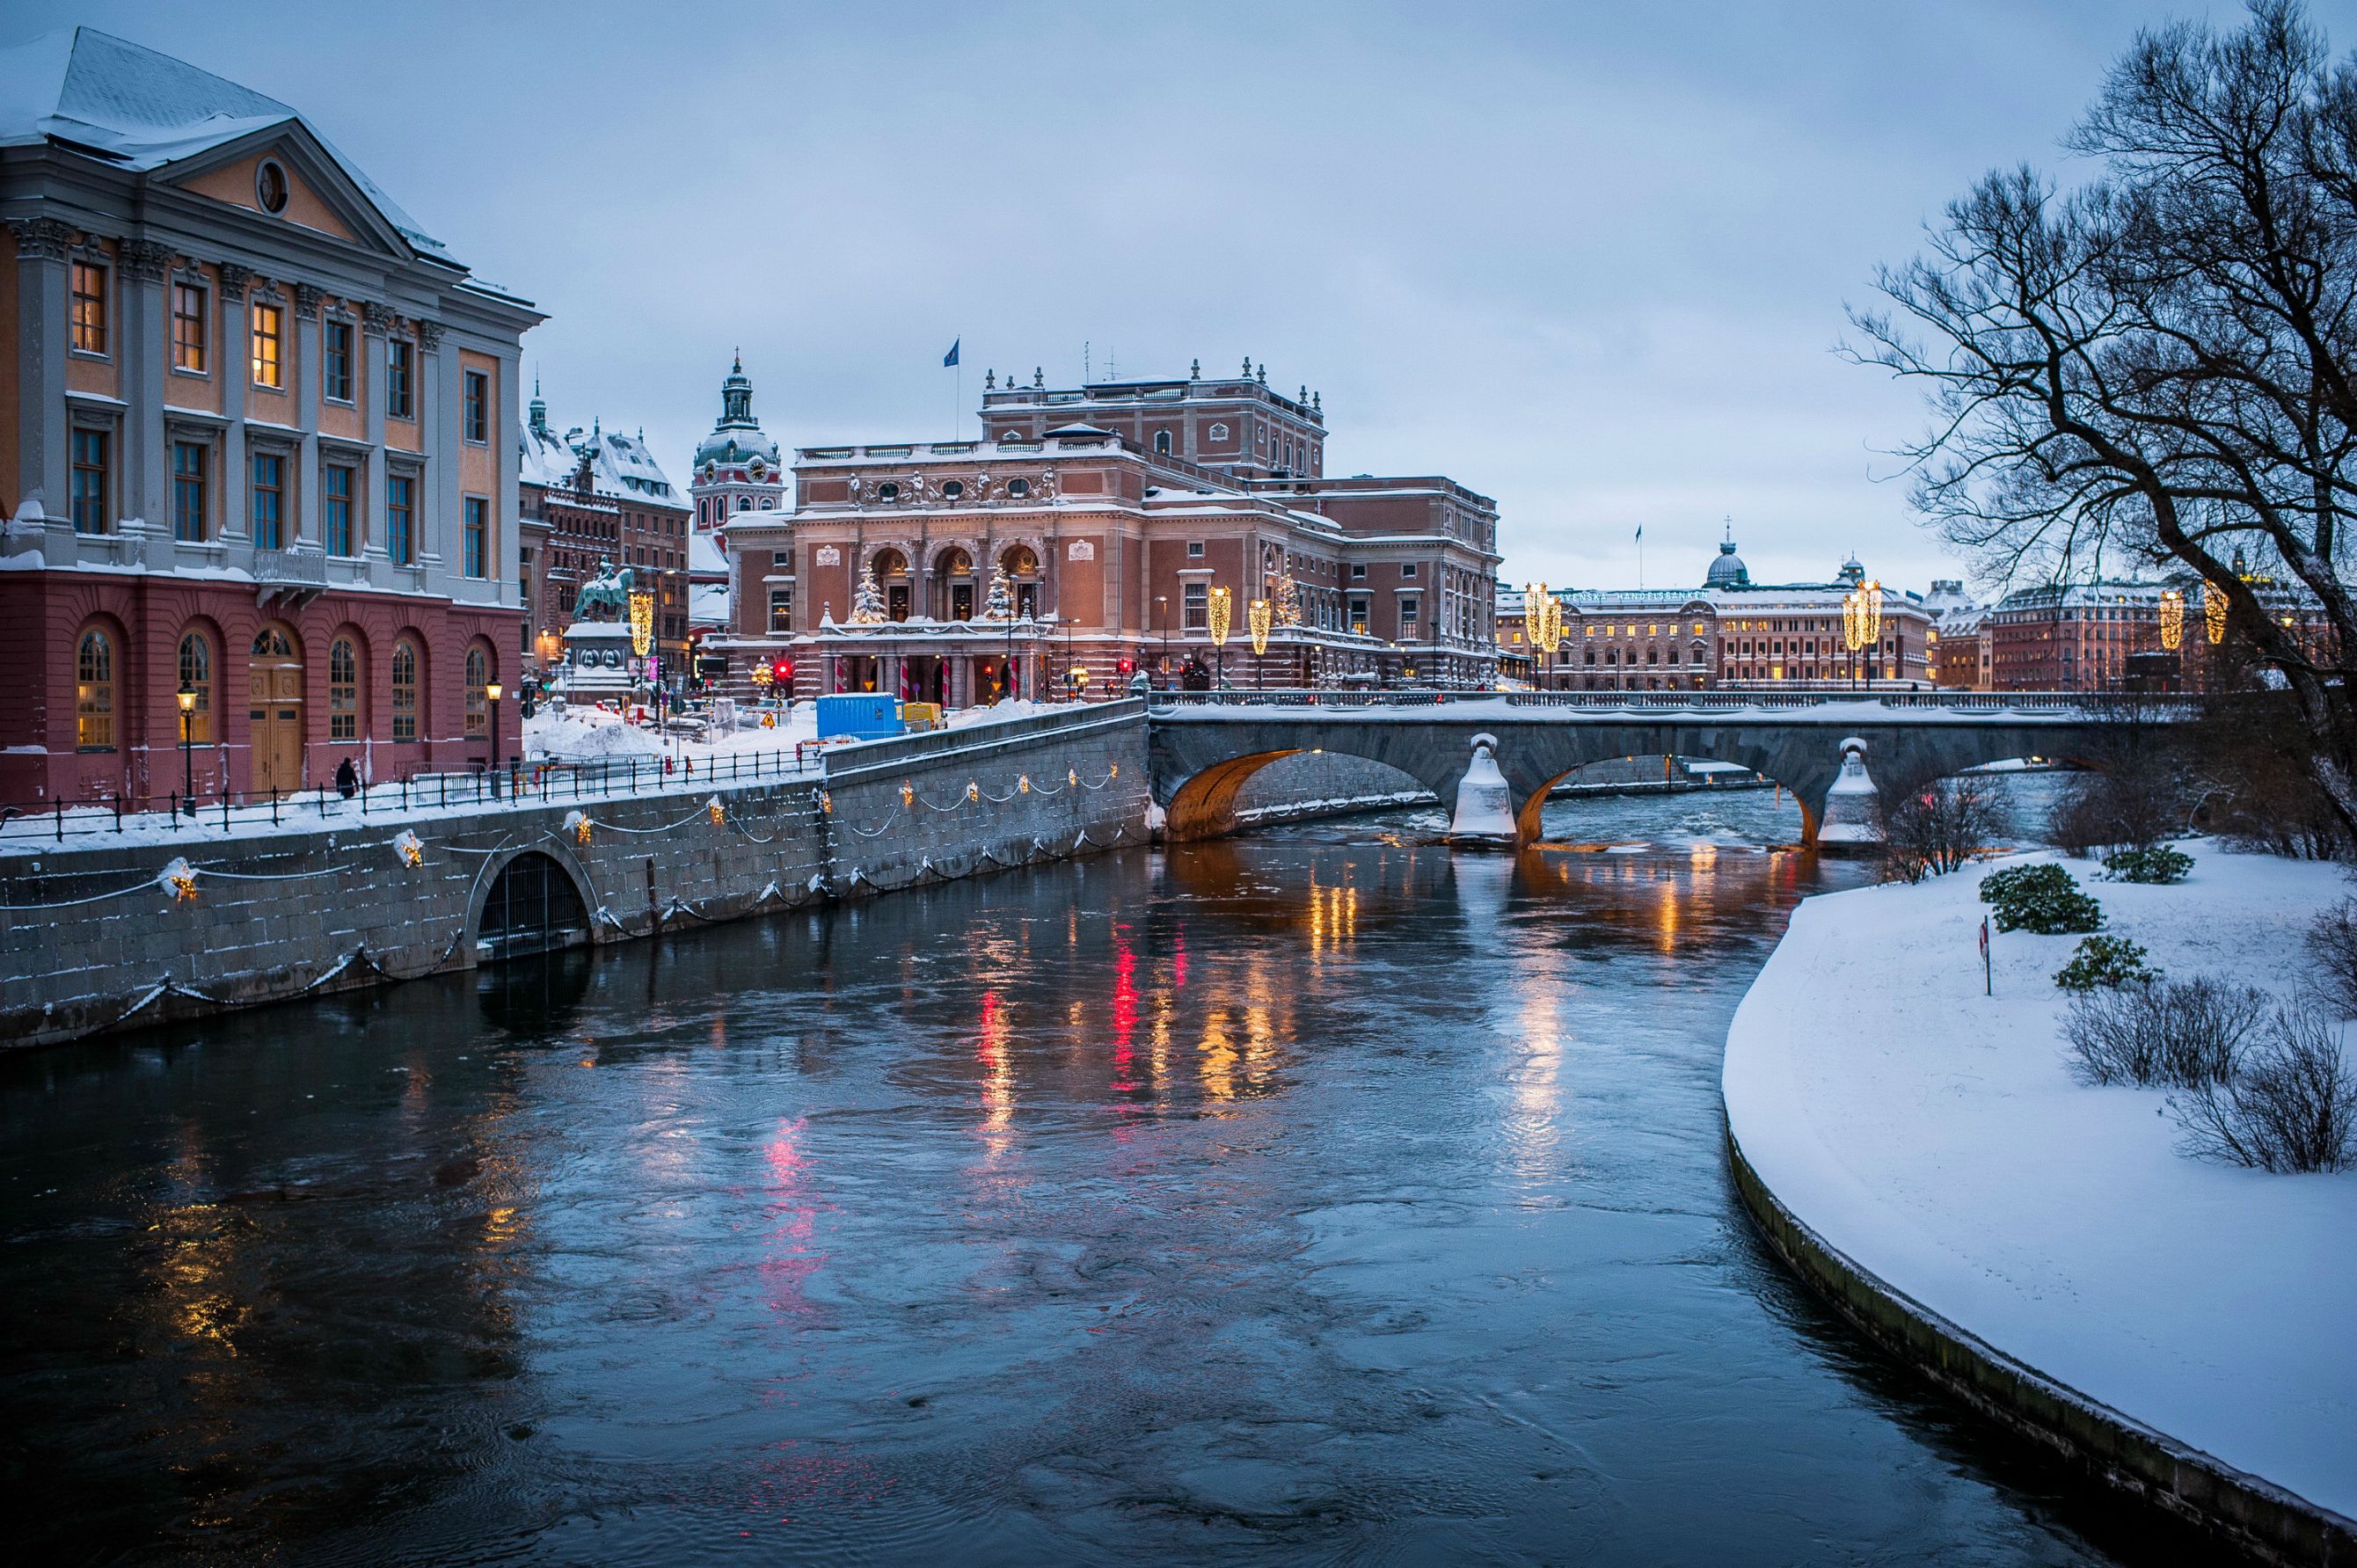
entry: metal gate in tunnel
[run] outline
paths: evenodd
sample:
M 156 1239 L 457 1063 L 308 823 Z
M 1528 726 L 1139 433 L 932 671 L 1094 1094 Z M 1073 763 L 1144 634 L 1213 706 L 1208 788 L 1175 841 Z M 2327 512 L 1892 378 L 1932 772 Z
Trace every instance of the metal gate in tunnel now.
M 574 885 L 563 867 L 548 854 L 527 851 L 511 859 L 494 881 L 483 910 L 478 935 L 479 961 L 490 961 L 588 943 L 590 937 L 588 918 Z

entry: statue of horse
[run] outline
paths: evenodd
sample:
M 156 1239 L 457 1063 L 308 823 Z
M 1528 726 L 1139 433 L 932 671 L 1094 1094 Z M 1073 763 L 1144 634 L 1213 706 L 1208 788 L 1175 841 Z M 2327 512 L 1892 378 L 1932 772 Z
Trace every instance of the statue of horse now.
M 601 558 L 597 575 L 583 585 L 576 596 L 575 615 L 580 621 L 596 618 L 591 612 L 600 607 L 610 613 L 608 618 L 618 621 L 627 618 L 630 595 L 636 584 L 633 568 L 624 567 L 617 571 L 608 559 Z

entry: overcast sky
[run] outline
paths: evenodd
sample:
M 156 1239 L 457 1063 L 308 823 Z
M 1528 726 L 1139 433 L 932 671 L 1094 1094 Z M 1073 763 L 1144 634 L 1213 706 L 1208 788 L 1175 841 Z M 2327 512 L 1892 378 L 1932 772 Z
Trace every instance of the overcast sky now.
M 1890 450 L 1923 423 L 1913 393 L 1834 358 L 1846 305 L 1868 301 L 1874 264 L 1912 253 L 1924 221 L 1992 164 L 2061 161 L 2056 144 L 2138 25 L 2239 8 L 2185 3 L 1475 4 L 747 5 L 173 3 L 14 1 L 0 43 L 82 21 L 164 50 L 293 103 L 478 273 L 534 299 L 552 317 L 524 339 L 557 423 L 644 428 L 675 480 L 718 411 L 718 381 L 739 346 L 769 433 L 787 446 L 937 438 L 971 435 L 985 369 L 1077 381 L 1088 343 L 1097 374 L 1167 375 L 1265 361 L 1271 385 L 1323 394 L 1329 472 L 1444 473 L 1499 500 L 1505 577 L 1607 587 L 1645 583 L 1698 583 L 1727 516 L 1757 580 L 1822 580 L 1852 550 L 1884 581 L 1911 586 L 1964 571 L 1911 521 Z M 2338 45 L 2357 44 L 2357 0 L 2317 7 Z M 939 362 L 952 338 L 963 339 L 964 399 Z

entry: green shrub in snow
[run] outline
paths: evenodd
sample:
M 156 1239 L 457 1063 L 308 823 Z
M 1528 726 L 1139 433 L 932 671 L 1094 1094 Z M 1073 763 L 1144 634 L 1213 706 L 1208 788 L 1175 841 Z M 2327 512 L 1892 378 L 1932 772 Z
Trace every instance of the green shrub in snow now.
M 2126 940 L 2098 935 L 2087 937 L 2080 943 L 2069 963 L 2054 976 L 2056 984 L 2068 992 L 2085 993 L 2099 987 L 2116 989 L 2126 985 L 2147 983 L 2159 978 L 2159 972 L 2147 965 L 2147 950 L 2140 945 Z
M 2158 885 L 2172 884 L 2183 880 L 2192 866 L 2192 857 L 2169 846 L 2162 845 L 2149 848 L 2126 850 L 2106 856 L 2102 864 L 2113 880 L 2128 883 Z
M 2100 904 L 2081 891 L 2075 880 L 2059 865 L 2044 865 L 2007 868 L 1989 874 L 1979 886 L 1980 899 L 1993 906 L 1996 929 L 2001 931 L 2024 930 L 2040 934 L 2073 934 L 2095 931 L 2104 921 Z

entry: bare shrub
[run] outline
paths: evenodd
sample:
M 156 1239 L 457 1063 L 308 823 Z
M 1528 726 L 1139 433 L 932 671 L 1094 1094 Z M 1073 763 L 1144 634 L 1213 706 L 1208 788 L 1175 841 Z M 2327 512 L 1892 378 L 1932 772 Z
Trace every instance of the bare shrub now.
M 1988 776 L 1967 774 L 1946 778 L 1932 778 L 1883 788 L 1878 794 L 1875 809 L 1877 826 L 1883 839 L 1886 867 L 1892 875 L 1911 885 L 1929 875 L 1953 872 L 1990 849 L 2010 831 L 2008 813 Z
M 2190 1087 L 2170 1102 L 2190 1154 L 2276 1173 L 2331 1172 L 2357 1165 L 2357 1080 L 2340 1046 L 2338 1025 L 2320 1008 L 2300 1002 L 2276 1010 L 2262 1045 L 2244 1055 L 2232 1077 Z
M 2165 756 L 2151 748 L 2122 749 L 2105 769 L 2077 774 L 2069 783 L 2050 817 L 2046 836 L 2050 844 L 2074 858 L 2084 858 L 2101 850 L 2147 850 L 2182 831 L 2188 811 Z
M 2267 1013 L 2267 997 L 2254 988 L 2199 977 L 2190 980 L 2097 987 L 2075 998 L 2067 1009 L 2063 1026 L 2075 1078 L 2093 1084 L 2162 1085 L 2191 1090 L 2233 1078 L 2245 1041 Z
M 2238 847 L 2297 858 L 2334 859 L 2347 854 L 2351 845 L 2334 800 L 2318 782 L 2308 756 L 2307 737 L 2298 710 L 2285 693 L 2262 691 L 2221 691 L 2205 703 L 2198 720 L 2186 726 L 2189 754 L 2200 759 L 2196 788 L 2202 798 L 2192 820 Z
M 2324 999 L 2345 1017 L 2357 1018 L 2357 899 L 2345 899 L 2319 916 L 2307 932 L 2307 945 L 2316 966 L 2314 979 Z

